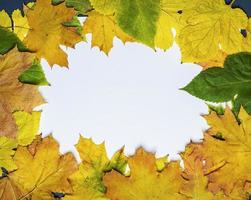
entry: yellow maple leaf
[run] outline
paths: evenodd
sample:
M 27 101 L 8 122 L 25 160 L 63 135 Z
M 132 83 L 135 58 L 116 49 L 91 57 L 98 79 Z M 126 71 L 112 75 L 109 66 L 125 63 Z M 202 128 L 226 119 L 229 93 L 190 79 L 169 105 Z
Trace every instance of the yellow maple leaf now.
M 76 32 L 76 28 L 63 26 L 63 23 L 71 21 L 76 14 L 73 8 L 67 8 L 64 3 L 54 6 L 51 4 L 51 0 L 37 0 L 34 8 L 27 11 L 27 17 L 30 28 L 31 28 L 28 34 L 24 40 L 25 43 L 28 48 L 36 53 L 39 58 L 45 58 L 52 67 L 55 63 L 61 66 L 68 66 L 67 55 L 60 47 L 59 45 L 63 45 L 73 47 L 77 43 L 81 41 L 81 36 Z
M 251 155 L 251 118 L 242 108 L 239 115 L 239 119 L 241 120 L 241 124 L 239 124 L 231 110 L 227 107 L 223 116 L 219 116 L 214 112 L 205 117 L 207 121 L 211 128 L 205 135 L 204 140 L 202 144 L 197 146 L 196 153 L 202 155 L 206 162 L 206 168 L 210 183 L 209 184 L 209 190 L 213 191 L 214 193 L 223 189 L 226 194 L 230 194 L 236 183 L 243 183 L 251 181 L 251 177 L 249 173 L 251 169 L 250 159 Z
M 13 114 L 13 115 L 15 119 L 17 127 L 18 127 L 17 138 L 18 144 L 24 146 L 29 145 L 35 138 L 37 134 L 38 133 L 40 120 L 41 112 L 35 112 L 29 113 L 21 111 L 18 111 Z
M 123 153 L 123 148 L 116 152 L 110 160 L 107 155 L 104 143 L 99 144 L 95 144 L 92 139 L 88 139 L 81 136 L 76 147 L 80 155 L 82 161 L 77 172 L 73 174 L 70 178 L 71 183 L 73 187 L 73 193 L 70 195 L 66 195 L 65 200 L 106 200 L 105 193 L 105 188 L 102 182 L 102 177 L 103 179 L 104 172 L 114 169 L 123 173 L 125 172 L 127 162 L 126 158 Z
M 19 52 L 15 49 L 0 57 L 0 105 L 1 103 L 0 110 L 4 112 L 0 114 L 0 122 L 3 123 L 4 128 L 3 126 L 0 130 L 1 135 L 4 135 L 14 137 L 16 136 L 16 132 L 12 132 L 9 130 L 16 131 L 16 126 L 14 122 L 13 117 L 10 116 L 12 112 L 18 110 L 22 110 L 28 112 L 32 112 L 33 108 L 44 103 L 44 100 L 38 90 L 38 86 L 26 84 L 23 84 L 20 82 L 18 80 L 19 75 L 30 67 L 34 58 L 34 55 L 27 53 L 23 53 Z
M 130 175 L 131 176 L 127 177 L 115 171 L 110 172 L 105 175 L 103 180 L 107 190 L 106 196 L 112 200 L 137 200 L 141 199 L 162 200 L 171 199 L 175 200 L 182 199 L 186 199 L 179 192 L 182 185 L 183 181 L 180 175 L 181 173 L 179 162 L 169 162 L 165 168 L 163 169 L 161 173 L 157 171 L 156 163 L 156 159 L 154 155 L 146 152 L 141 148 L 136 151 L 135 155 L 128 158 L 128 161 L 130 169 Z
M 0 168 L 4 168 L 9 171 L 16 169 L 16 166 L 12 158 L 15 152 L 13 149 L 15 149 L 17 146 L 17 141 L 14 139 L 8 138 L 4 136 L 1 136 L 0 139 Z
M 184 171 L 182 172 L 182 176 L 185 180 L 185 182 L 180 191 L 181 195 L 182 194 L 189 198 L 187 199 L 200 200 L 213 200 L 211 199 L 217 200 L 226 199 L 227 197 L 222 193 L 224 192 L 219 192 L 216 194 L 211 193 L 213 192 L 208 191 L 208 177 L 206 176 L 203 161 L 202 156 L 197 157 L 199 156 L 193 154 L 193 144 L 191 144 L 186 147 L 185 152 L 181 153 L 181 156 L 184 163 Z
M 88 17 L 85 22 L 83 28 L 83 34 L 86 34 L 91 33 L 92 35 L 92 47 L 97 46 L 101 50 L 107 54 L 109 53 L 113 46 L 113 41 L 115 36 L 124 42 L 124 43 L 128 41 L 132 41 L 132 38 L 130 37 L 119 28 L 115 22 L 114 16 L 104 15 L 99 13 L 95 11 L 93 11 L 88 14 Z
M 240 31 L 241 29 L 245 29 L 247 26 L 248 19 L 245 13 L 240 9 L 232 9 L 230 5 L 226 5 L 224 0 L 205 0 L 197 2 L 195 7 L 188 9 L 184 12 L 182 21 L 186 23 L 185 27 L 181 29 L 177 41 L 181 48 L 182 54 L 182 62 L 205 62 L 216 57 L 219 50 L 222 50 L 228 54 L 235 53 L 241 51 L 243 37 Z
M 59 150 L 59 146 L 57 142 L 51 137 L 53 136 L 49 136 L 43 139 L 37 139 L 34 144 L 31 144 L 33 151 L 30 151 L 29 146 L 25 147 L 19 146 L 15 154 L 14 159 L 18 169 L 9 175 L 9 176 L 17 185 L 21 190 L 23 194 L 22 199 L 28 198 L 32 198 L 32 200 L 51 199 L 51 200 L 55 199 L 53 195 L 55 193 L 61 192 L 64 193 L 70 193 L 72 189 L 67 178 L 77 170 L 77 163 L 74 157 L 71 153 L 60 155 Z

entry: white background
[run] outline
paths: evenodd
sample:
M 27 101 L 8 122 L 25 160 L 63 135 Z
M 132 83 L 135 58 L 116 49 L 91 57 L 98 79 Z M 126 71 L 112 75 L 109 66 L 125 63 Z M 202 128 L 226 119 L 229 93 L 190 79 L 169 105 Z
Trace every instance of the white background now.
M 45 61 L 42 62 L 47 77 L 52 87 L 42 87 L 41 91 L 48 103 L 42 107 L 43 111 L 40 130 L 44 135 L 52 134 L 60 143 L 62 152 L 75 151 L 73 145 L 77 143 L 80 134 L 86 137 L 92 137 L 94 141 L 99 143 L 105 140 L 106 145 L 109 156 L 124 145 L 126 154 L 132 154 L 137 146 L 143 146 L 148 150 L 156 152 L 158 156 L 169 154 L 171 159 L 178 158 L 177 153 L 183 150 L 186 144 L 192 139 L 197 141 L 202 138 L 202 133 L 207 127 L 206 123 L 200 114 L 206 114 L 208 110 L 206 104 L 185 92 L 178 89 L 191 81 L 193 77 L 199 73 L 201 68 L 194 64 L 181 64 L 180 51 L 176 45 L 166 52 L 158 50 L 156 52 L 149 48 L 140 44 L 128 43 L 124 46 L 119 40 L 115 40 L 114 47 L 108 57 L 96 48 L 90 48 L 90 42 L 78 44 L 75 50 L 71 49 L 67 50 L 69 57 L 69 69 L 56 66 L 51 69 Z

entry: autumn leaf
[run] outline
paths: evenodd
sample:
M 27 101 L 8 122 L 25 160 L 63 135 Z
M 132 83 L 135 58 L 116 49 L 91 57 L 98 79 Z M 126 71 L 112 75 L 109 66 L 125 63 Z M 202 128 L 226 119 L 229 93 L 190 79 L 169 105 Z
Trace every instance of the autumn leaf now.
M 32 112 L 33 108 L 44 103 L 44 100 L 38 90 L 38 86 L 23 84 L 18 81 L 18 76 L 31 65 L 32 61 L 35 57 L 29 53 L 24 53 L 18 52 L 15 48 L 8 53 L 0 57 L 0 102 L 1 106 L 0 107 L 1 111 L 0 117 L 1 123 L 4 126 L 0 128 L 1 132 L 0 131 L 1 135 L 16 137 L 16 126 L 11 113 L 17 110 L 22 110 L 28 112 Z
M 22 196 L 23 195 L 19 188 L 18 188 L 13 180 L 11 180 L 7 175 L 5 176 L 0 177 L 0 199 L 5 200 L 19 200 Z
M 7 104 L 3 102 L 1 102 L 0 105 L 0 125 L 1 123 L 0 130 L 0 136 L 7 136 L 13 138 L 15 138 L 17 131 L 17 127 L 14 118 L 13 118 L 11 110 Z
M 154 43 L 155 37 L 157 30 L 157 24 L 160 14 L 160 0 L 144 0 L 146 1 L 136 0 L 133 1 L 129 0 L 125 0 L 123 1 L 118 1 L 116 8 L 116 21 L 121 29 L 130 36 L 134 38 L 135 40 L 154 48 Z
M 192 143 L 186 147 L 185 152 L 181 152 L 181 156 L 184 163 L 184 170 L 182 173 L 182 177 L 184 178 L 185 182 L 180 191 L 180 193 L 187 197 L 188 199 L 197 200 L 212 200 L 212 199 L 216 200 L 220 200 L 228 198 L 221 192 L 216 193 L 218 194 L 213 194 L 212 192 L 208 191 L 208 177 L 206 176 L 202 156 L 198 156 L 193 154 L 193 145 Z
M 17 140 L 19 145 L 25 146 L 30 144 L 35 138 L 38 133 L 39 129 L 39 127 L 41 112 L 35 112 L 29 113 L 21 111 L 18 111 L 13 114 L 16 124 L 18 128 L 17 135 Z
M 104 194 L 105 192 L 105 188 L 102 182 L 103 177 L 105 172 L 110 171 L 112 168 L 124 174 L 126 169 L 127 163 L 127 159 L 123 153 L 123 148 L 115 153 L 110 161 L 107 155 L 104 143 L 99 144 L 95 144 L 92 139 L 88 139 L 81 136 L 76 146 L 78 152 L 79 152 L 82 162 L 79 167 L 79 170 L 70 177 L 70 180 L 73 186 L 73 194 L 65 196 L 65 199 L 70 200 L 94 200 L 98 199 L 99 200 L 103 200 L 107 199 Z
M 18 168 L 18 170 L 10 174 L 9 176 L 17 185 L 21 190 L 23 194 L 21 199 L 30 198 L 33 200 L 49 199 L 53 200 L 56 193 L 69 193 L 72 191 L 71 186 L 68 181 L 68 177 L 72 174 L 77 170 L 77 164 L 75 159 L 71 153 L 60 155 L 59 150 L 59 146 L 57 142 L 51 137 L 53 136 L 49 136 L 39 141 L 37 140 L 35 144 L 31 144 L 32 148 L 36 151 L 33 152 L 29 151 L 29 147 L 23 147 L 19 146 L 14 156 L 14 160 Z
M 90 0 L 91 5 L 93 6 L 95 10 L 102 14 L 106 15 L 110 15 L 114 14 L 114 13 L 116 10 L 117 4 L 119 3 L 118 0 Z
M 246 52 L 242 52 L 228 56 L 224 63 L 224 68 L 220 68 L 216 67 L 208 69 L 202 72 L 197 76 L 186 86 L 183 89 L 193 95 L 204 100 L 214 102 L 226 102 L 231 100 L 235 98 L 249 113 L 251 113 L 250 94 L 251 89 L 249 84 L 251 80 L 251 54 Z
M 93 12 L 90 12 L 84 24 L 83 30 L 83 34 L 86 34 L 91 33 L 92 35 L 92 47 L 97 46 L 101 50 L 107 54 L 108 54 L 113 46 L 113 41 L 115 36 L 117 37 L 124 42 L 131 41 L 133 39 L 126 34 L 116 25 L 114 17 L 101 14 L 95 11 L 91 11 Z
M 188 0 L 160 0 L 160 14 L 159 18 L 157 22 L 157 29 L 154 40 L 155 46 L 157 48 L 163 49 L 165 50 L 171 47 L 173 44 L 175 37 L 175 36 L 172 29 L 175 29 L 176 35 L 179 33 L 180 29 L 182 26 L 179 20 L 180 16 L 179 12 L 183 10 L 188 4 Z
M 195 153 L 202 156 L 206 163 L 206 172 L 209 178 L 209 190 L 215 193 L 223 189 L 226 194 L 229 195 L 237 183 L 242 183 L 249 182 L 251 178 L 249 174 L 250 168 L 249 157 L 251 156 L 250 152 L 251 136 L 251 118 L 242 108 L 238 117 L 242 123 L 239 124 L 231 110 L 227 107 L 224 115 L 220 116 L 213 112 L 205 117 L 208 123 L 211 127 L 209 131 L 205 133 L 204 140 L 202 144 L 197 146 Z
M 13 156 L 15 152 L 14 150 L 17 146 L 17 141 L 14 139 L 9 138 L 2 136 L 0 136 L 0 168 L 3 168 L 9 171 L 16 169 L 16 165 L 13 160 L 12 157 Z
M 112 200 L 136 200 L 141 199 L 162 200 L 171 199 L 175 200 L 182 199 L 187 199 L 178 193 L 182 185 L 183 181 L 180 175 L 181 173 L 181 169 L 179 163 L 174 161 L 167 164 L 167 166 L 163 169 L 161 173 L 158 172 L 156 166 L 156 160 L 154 155 L 146 152 L 141 148 L 136 151 L 135 155 L 128 158 L 128 161 L 130 169 L 130 176 L 126 177 L 118 172 L 114 171 L 107 173 L 104 177 L 104 183 L 107 188 L 106 196 Z
M 54 6 L 51 4 L 51 0 L 37 0 L 34 9 L 28 10 L 27 15 L 28 22 L 31 29 L 26 37 L 24 41 L 30 50 L 35 51 L 38 58 L 45 58 L 52 67 L 55 63 L 61 66 L 68 66 L 67 55 L 60 47 L 59 45 L 64 45 L 68 47 L 74 47 L 75 44 L 81 41 L 81 36 L 76 32 L 76 28 L 63 26 L 63 23 L 66 22 L 71 21 L 76 14 L 73 8 L 67 8 L 64 3 Z
M 242 43 L 243 37 L 240 31 L 241 29 L 245 29 L 247 26 L 248 19 L 245 13 L 240 9 L 232 9 L 230 5 L 226 5 L 224 0 L 203 0 L 205 1 L 200 1 L 192 8 L 187 10 L 183 14 L 182 21 L 185 21 L 186 23 L 185 27 L 181 29 L 178 38 L 178 44 L 180 45 L 182 53 L 182 62 L 205 62 L 216 57 L 219 50 L 222 50 L 228 54 L 232 54 L 241 51 L 242 47 Z

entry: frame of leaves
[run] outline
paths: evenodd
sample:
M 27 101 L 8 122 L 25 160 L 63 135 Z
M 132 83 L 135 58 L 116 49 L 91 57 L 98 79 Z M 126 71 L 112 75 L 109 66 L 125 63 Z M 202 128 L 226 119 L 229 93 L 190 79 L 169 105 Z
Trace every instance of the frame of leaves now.
M 11 6 L 9 1 L 3 0 L 0 4 L 0 91 L 0 200 L 41 200 L 45 199 L 86 200 L 102 199 L 121 200 L 159 200 L 174 199 L 215 200 L 220 199 L 239 200 L 250 199 L 251 189 L 250 163 L 251 153 L 251 52 L 251 21 L 250 17 L 251 3 L 245 0 L 246 5 L 240 9 L 237 1 L 211 0 L 72 0 L 22 0 Z M 198 143 L 190 142 L 186 147 L 185 151 L 180 153 L 182 161 L 169 161 L 168 157 L 156 158 L 154 154 L 138 148 L 133 156 L 124 156 L 123 148 L 117 151 L 110 160 L 107 155 L 104 144 L 96 144 L 91 140 L 81 136 L 76 147 L 82 160 L 79 164 L 71 153 L 60 154 L 59 145 L 52 136 L 42 138 L 38 133 L 40 114 L 32 109 L 45 102 L 37 87 L 49 85 L 41 66 L 40 59 L 44 57 L 51 66 L 55 64 L 64 67 L 68 67 L 67 54 L 60 48 L 60 44 L 72 48 L 78 43 L 85 40 L 85 34 L 92 33 L 92 47 L 96 46 L 107 55 L 113 46 L 113 38 L 117 37 L 124 42 L 140 42 L 153 49 L 158 48 L 166 50 L 176 42 L 180 47 L 182 54 L 182 62 L 198 63 L 204 70 L 182 89 L 197 97 L 210 102 L 231 102 L 231 107 L 209 106 L 210 113 L 204 116 L 211 128 L 204 133 L 204 138 Z M 79 21 L 79 17 L 87 18 L 82 25 Z

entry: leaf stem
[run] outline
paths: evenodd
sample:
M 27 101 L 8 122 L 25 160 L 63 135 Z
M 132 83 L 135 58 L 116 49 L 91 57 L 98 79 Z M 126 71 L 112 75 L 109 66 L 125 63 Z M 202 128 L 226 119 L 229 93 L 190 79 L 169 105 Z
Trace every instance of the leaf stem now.
M 235 0 L 232 0 L 230 4 L 231 7 L 235 2 Z

